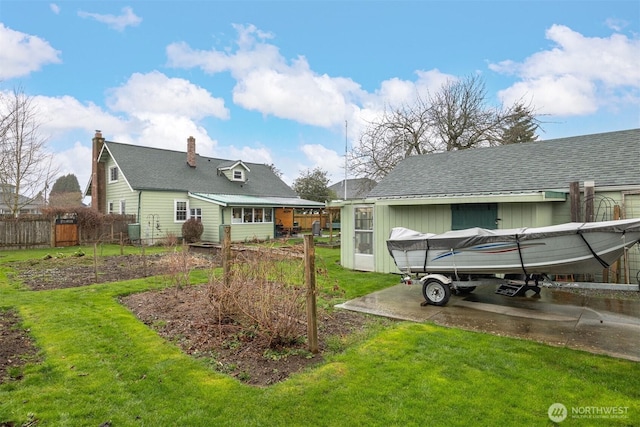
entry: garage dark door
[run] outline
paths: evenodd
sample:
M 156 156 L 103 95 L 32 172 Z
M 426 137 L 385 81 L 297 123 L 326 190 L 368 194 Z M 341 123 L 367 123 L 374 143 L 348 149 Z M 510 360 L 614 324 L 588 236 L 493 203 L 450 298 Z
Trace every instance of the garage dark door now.
M 479 227 L 489 229 L 497 229 L 497 204 L 493 203 L 489 204 L 457 204 L 451 205 L 452 217 L 452 230 L 457 230 L 475 227 Z

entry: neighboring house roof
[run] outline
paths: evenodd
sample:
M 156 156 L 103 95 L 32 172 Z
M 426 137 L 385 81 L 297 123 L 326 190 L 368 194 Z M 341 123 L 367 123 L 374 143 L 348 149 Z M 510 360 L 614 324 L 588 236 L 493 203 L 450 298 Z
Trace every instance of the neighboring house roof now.
M 107 150 L 116 163 L 132 190 L 151 190 L 182 191 L 205 194 L 218 194 L 269 197 L 275 197 L 298 198 L 297 194 L 270 169 L 267 165 L 204 157 L 196 154 L 196 167 L 191 167 L 186 163 L 186 152 L 176 151 L 105 141 L 103 152 Z M 236 164 L 240 164 L 247 169 L 247 179 L 243 181 L 232 181 L 219 172 L 219 168 L 225 169 Z
M 33 198 L 22 195 L 18 195 L 18 205 L 21 211 L 38 211 L 45 206 L 43 195 L 39 194 Z M 7 184 L 3 185 L 0 185 L 0 213 L 11 210 L 6 202 L 10 199 L 12 203 L 15 196 L 15 186 Z
M 346 195 L 345 197 L 345 180 L 343 180 L 330 186 L 329 189 L 335 192 L 338 199 L 346 200 L 351 199 L 358 199 L 365 198 L 370 191 L 376 186 L 376 182 L 368 178 L 359 178 L 355 179 L 346 179 L 347 186 Z
M 596 187 L 640 188 L 640 129 L 628 130 L 484 148 L 470 149 L 409 157 L 403 160 L 368 194 L 370 198 L 421 197 L 508 193 L 548 190 L 562 191 L 569 188 L 571 182 L 595 181 Z

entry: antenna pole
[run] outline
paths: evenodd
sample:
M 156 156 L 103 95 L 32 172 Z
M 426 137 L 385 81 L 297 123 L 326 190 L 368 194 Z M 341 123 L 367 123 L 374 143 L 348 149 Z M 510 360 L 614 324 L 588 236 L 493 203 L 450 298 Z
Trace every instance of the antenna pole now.
M 344 191 L 344 200 L 347 200 L 347 179 L 348 175 L 347 162 L 348 143 L 347 132 L 348 126 L 348 122 L 349 121 L 345 120 L 345 170 Z

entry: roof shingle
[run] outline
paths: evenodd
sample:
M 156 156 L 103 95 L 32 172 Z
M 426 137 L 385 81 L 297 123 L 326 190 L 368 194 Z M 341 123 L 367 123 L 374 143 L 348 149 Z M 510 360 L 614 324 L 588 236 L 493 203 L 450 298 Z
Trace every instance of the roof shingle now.
M 640 187 L 640 129 L 628 130 L 549 140 L 415 156 L 404 159 L 369 193 L 369 197 L 400 197 L 498 193 L 568 189 L 571 182 L 593 180 L 597 187 L 607 186 Z
M 224 159 L 210 158 L 196 154 L 196 161 L 197 167 L 193 168 L 188 165 L 186 161 L 187 156 L 185 152 L 167 150 L 106 141 L 105 146 L 117 163 L 121 171 L 134 190 L 150 190 L 187 191 L 196 193 L 275 197 L 297 197 L 296 193 L 272 171 L 268 165 L 262 164 L 243 162 L 250 170 L 246 172 L 247 180 L 243 182 L 230 181 L 222 174 L 218 173 L 218 166 L 228 166 L 236 162 Z

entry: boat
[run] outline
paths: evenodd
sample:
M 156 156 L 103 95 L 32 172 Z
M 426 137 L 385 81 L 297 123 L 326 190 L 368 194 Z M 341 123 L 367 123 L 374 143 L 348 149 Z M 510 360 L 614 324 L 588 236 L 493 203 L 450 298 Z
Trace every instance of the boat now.
M 544 275 L 590 273 L 607 268 L 621 257 L 625 251 L 640 241 L 640 218 L 595 222 L 574 222 L 544 227 L 504 229 L 493 230 L 480 228 L 473 228 L 451 231 L 440 234 L 425 233 L 401 227 L 393 228 L 387 241 L 387 247 L 399 271 L 408 274 L 423 274 L 423 282 L 431 277 L 450 285 L 473 276 L 484 277 L 488 275 L 523 275 L 527 287 L 529 278 L 537 278 Z

